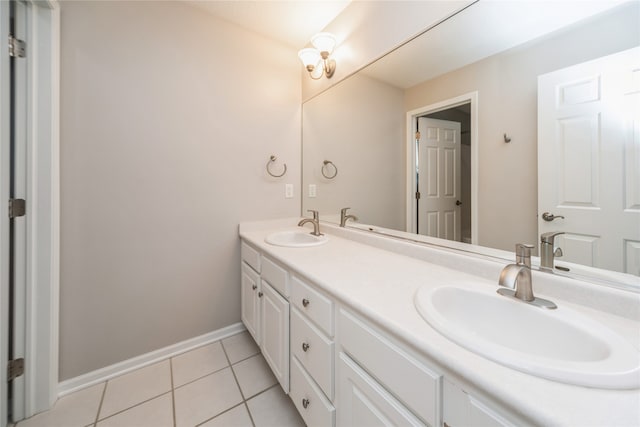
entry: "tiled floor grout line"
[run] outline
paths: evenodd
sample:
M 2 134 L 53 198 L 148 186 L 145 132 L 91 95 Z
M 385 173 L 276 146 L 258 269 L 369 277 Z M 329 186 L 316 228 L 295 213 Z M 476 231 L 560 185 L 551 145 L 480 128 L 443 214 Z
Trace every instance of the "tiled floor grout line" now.
M 175 427 L 177 426 L 176 421 L 176 414 L 175 397 L 175 393 L 173 375 L 173 363 L 172 365 L 173 358 L 169 358 L 170 371 L 171 385 L 172 410 L 173 420 L 173 426 Z
M 195 382 L 222 371 L 225 369 L 229 369 L 232 367 L 229 365 L 224 367 L 206 374 L 201 376 L 197 378 L 175 387 L 175 389 L 179 389 L 191 384 Z
M 99 421 L 103 421 L 125 412 L 129 410 L 137 407 L 147 403 L 155 399 L 165 395 L 171 392 L 172 391 L 166 391 L 162 393 L 140 402 L 136 404 L 109 415 L 103 418 L 97 420 Z
M 105 381 L 98 408 L 93 426 L 96 427 L 99 419 L 99 417 L 102 407 L 106 393 L 107 386 L 109 381 Z
M 224 414 L 244 404 L 244 400 L 243 402 L 237 404 L 212 417 L 201 422 L 196 425 L 195 427 L 199 427 L 208 422 L 223 415 Z
M 244 396 L 244 394 L 241 388 L 235 372 L 231 363 L 225 347 L 221 339 L 220 343 L 226 358 L 227 358 L 228 363 L 235 381 L 243 399 L 243 403 L 248 414 L 253 427 L 257 426 L 256 425 L 253 419 L 253 417 L 248 407 L 247 401 Z

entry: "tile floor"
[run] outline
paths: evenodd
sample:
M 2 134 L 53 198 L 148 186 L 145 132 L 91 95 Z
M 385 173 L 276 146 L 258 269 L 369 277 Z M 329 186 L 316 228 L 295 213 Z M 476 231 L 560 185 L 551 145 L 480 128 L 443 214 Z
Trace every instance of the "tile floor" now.
M 305 426 L 290 399 L 284 393 L 248 332 L 244 332 L 126 374 L 66 396 L 60 399 L 51 410 L 17 423 L 16 427 L 174 427 L 289 426 Z

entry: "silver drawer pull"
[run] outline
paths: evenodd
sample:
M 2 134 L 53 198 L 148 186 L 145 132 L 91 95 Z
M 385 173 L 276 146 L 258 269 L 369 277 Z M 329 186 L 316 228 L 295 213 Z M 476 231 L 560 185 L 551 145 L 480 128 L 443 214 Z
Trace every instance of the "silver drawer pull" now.
M 310 346 L 308 343 L 302 343 L 302 348 L 304 352 L 307 352 L 309 350 Z
M 259 297 L 263 297 L 263 292 L 259 292 L 258 295 Z
M 255 290 L 257 289 L 257 285 L 252 285 L 252 289 Z
M 309 406 L 310 402 L 308 399 L 304 398 L 302 400 L 302 404 L 305 409 Z
M 307 307 L 308 306 L 310 302 L 309 300 L 305 298 L 305 299 L 302 300 L 302 303 L 304 307 Z

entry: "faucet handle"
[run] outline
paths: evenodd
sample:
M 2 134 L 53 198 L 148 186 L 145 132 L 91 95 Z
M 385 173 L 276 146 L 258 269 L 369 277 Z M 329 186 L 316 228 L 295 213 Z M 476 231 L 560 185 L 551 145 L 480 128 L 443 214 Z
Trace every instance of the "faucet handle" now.
M 308 210 L 308 212 L 311 212 L 313 216 L 314 221 L 315 220 L 318 220 L 319 214 L 317 210 Z
M 541 234 L 541 243 L 546 243 L 553 244 L 554 242 L 555 236 L 563 234 L 565 234 L 565 232 L 548 232 Z
M 516 263 L 519 265 L 525 265 L 530 267 L 531 263 L 531 251 L 536 246 L 529 244 L 517 243 L 515 252 L 516 254 Z
M 341 216 L 345 216 L 347 212 L 347 210 L 352 209 L 349 207 L 345 207 L 347 208 L 342 208 L 341 211 Z

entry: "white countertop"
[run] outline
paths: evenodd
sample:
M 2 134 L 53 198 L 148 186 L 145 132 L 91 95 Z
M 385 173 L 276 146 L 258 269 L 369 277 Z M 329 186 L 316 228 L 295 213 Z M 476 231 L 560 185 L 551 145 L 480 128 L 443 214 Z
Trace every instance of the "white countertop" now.
M 569 385 L 540 378 L 505 367 L 473 353 L 454 343 L 433 329 L 419 314 L 414 305 L 414 296 L 419 287 L 448 285 L 498 287 L 497 278 L 504 263 L 403 243 L 388 241 L 389 251 L 381 248 L 386 242 L 376 242 L 376 247 L 354 241 L 364 239 L 358 233 L 323 224 L 322 231 L 329 234 L 329 241 L 321 246 L 302 248 L 277 247 L 264 242 L 265 237 L 273 232 L 288 229 L 300 230 L 293 219 L 240 225 L 240 236 L 247 242 L 310 281 L 327 293 L 438 364 L 449 374 L 461 379 L 466 389 L 484 394 L 525 420 L 541 425 L 590 426 L 640 426 L 640 390 L 606 390 Z M 551 285 L 541 283 L 536 295 L 552 300 L 560 307 L 567 307 L 585 314 L 609 327 L 640 350 L 640 322 L 637 315 L 640 310 L 640 296 L 634 293 L 587 284 L 571 283 L 571 279 L 552 278 Z M 544 282 L 544 276 L 534 272 L 534 291 L 538 290 L 535 281 Z M 578 298 L 572 298 L 572 292 L 589 293 Z M 438 262 L 426 262 L 424 257 Z M 398 250 L 413 256 L 401 255 Z M 421 256 L 420 251 L 430 254 Z

